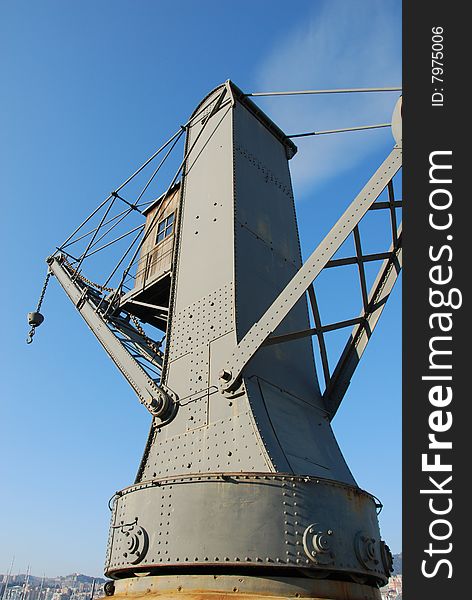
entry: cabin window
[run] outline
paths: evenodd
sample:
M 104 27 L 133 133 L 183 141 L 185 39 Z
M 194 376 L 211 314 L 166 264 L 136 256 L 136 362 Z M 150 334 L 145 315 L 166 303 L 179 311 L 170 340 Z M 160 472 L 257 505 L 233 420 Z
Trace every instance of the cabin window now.
M 174 219 L 174 212 L 158 223 L 156 243 L 160 242 L 170 235 L 171 235 L 173 231 Z

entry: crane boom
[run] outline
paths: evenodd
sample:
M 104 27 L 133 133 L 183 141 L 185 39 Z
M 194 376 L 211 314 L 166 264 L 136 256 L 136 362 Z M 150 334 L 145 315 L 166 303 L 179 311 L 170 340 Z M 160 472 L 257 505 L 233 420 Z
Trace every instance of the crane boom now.
M 67 264 L 63 255 L 59 254 L 48 258 L 49 271 L 54 275 L 78 311 L 102 346 L 134 390 L 140 401 L 154 417 L 166 421 L 175 413 L 176 405 L 171 393 L 156 382 L 139 361 L 143 358 L 153 370 L 162 368 L 162 353 L 156 348 L 151 348 L 144 335 L 134 328 L 128 320 L 115 311 L 110 310 L 110 305 L 101 294 L 77 275 L 76 271 Z

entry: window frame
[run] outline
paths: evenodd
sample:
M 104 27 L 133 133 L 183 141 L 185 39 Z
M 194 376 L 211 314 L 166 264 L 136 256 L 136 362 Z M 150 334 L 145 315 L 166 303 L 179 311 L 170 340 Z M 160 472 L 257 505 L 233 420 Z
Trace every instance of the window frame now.
M 174 228 L 175 215 L 175 211 L 168 215 L 158 223 L 157 228 L 155 243 L 157 245 L 161 243 L 171 235 L 173 234 Z

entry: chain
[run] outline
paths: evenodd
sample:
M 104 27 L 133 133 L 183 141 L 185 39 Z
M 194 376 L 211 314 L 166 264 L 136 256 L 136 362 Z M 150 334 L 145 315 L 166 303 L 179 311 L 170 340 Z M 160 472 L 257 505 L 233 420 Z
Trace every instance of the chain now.
M 160 346 L 147 336 L 145 332 L 141 326 L 138 320 L 134 315 L 130 315 L 130 319 L 131 319 L 135 327 L 139 333 L 143 338 L 150 349 L 156 354 L 160 354 Z M 114 288 L 107 287 L 92 281 L 87 278 L 80 273 L 70 264 L 68 260 L 64 256 L 63 260 L 74 274 L 85 283 L 102 291 L 113 292 Z
M 45 279 L 41 293 L 39 298 L 37 307 L 36 312 L 40 312 L 41 307 L 44 299 L 47 287 L 51 276 L 51 272 L 49 270 L 48 272 Z
M 36 327 L 42 322 L 43 318 L 39 313 L 43 302 L 48 284 L 52 273 L 48 271 L 41 291 L 37 306 L 36 311 L 35 311 L 41 319 L 37 324 L 33 324 L 29 332 L 26 340 L 27 344 L 31 344 L 33 340 L 33 337 L 35 334 Z
M 77 271 L 66 258 L 63 258 L 63 261 L 76 276 L 85 283 L 90 286 L 99 289 L 100 291 L 113 292 L 114 288 L 107 287 L 92 281 L 87 278 Z
M 146 343 L 152 351 L 156 354 L 160 354 L 160 345 L 157 344 L 147 336 L 145 332 L 141 326 L 138 320 L 135 316 L 130 314 L 130 318 L 138 332 L 144 339 Z

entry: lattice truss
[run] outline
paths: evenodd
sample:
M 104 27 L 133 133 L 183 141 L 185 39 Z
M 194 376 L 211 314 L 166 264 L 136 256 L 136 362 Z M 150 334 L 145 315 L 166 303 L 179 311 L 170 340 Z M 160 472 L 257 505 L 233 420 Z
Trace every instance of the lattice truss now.
M 401 218 L 402 200 L 395 197 L 394 185 L 400 187 L 400 176 L 389 180 L 387 187 L 370 207 L 364 218 L 353 228 L 349 238 L 335 255 L 329 260 L 314 282 L 309 285 L 307 292 L 313 327 L 305 332 L 295 332 L 286 336 L 272 336 L 267 339 L 266 344 L 276 343 L 278 339 L 295 339 L 309 334 L 316 338 L 324 384 L 324 399 L 332 418 L 337 410 L 356 367 L 362 355 L 402 268 L 402 229 Z M 361 307 L 351 318 L 325 323 L 322 318 L 316 291 L 317 284 L 322 284 L 323 275 L 332 270 L 341 271 L 348 267 L 355 268 L 358 273 L 357 286 L 360 293 Z M 370 214 L 381 210 L 385 215 L 383 226 L 388 225 L 390 232 L 390 245 L 385 251 L 375 252 L 364 252 L 363 247 L 372 245 L 369 239 L 379 224 L 379 220 L 375 218 L 375 224 L 368 223 Z M 352 328 L 334 368 L 330 368 L 326 336 L 330 333 L 347 328 Z M 348 286 L 341 288 L 342 276 L 340 273 L 337 289 L 342 289 L 343 301 L 345 305 L 354 304 L 348 300 L 358 297 L 353 279 L 349 278 Z M 345 256 L 341 256 L 347 249 L 355 251 Z M 361 228 L 364 223 L 365 229 L 361 236 Z M 387 233 L 380 227 L 382 233 Z

